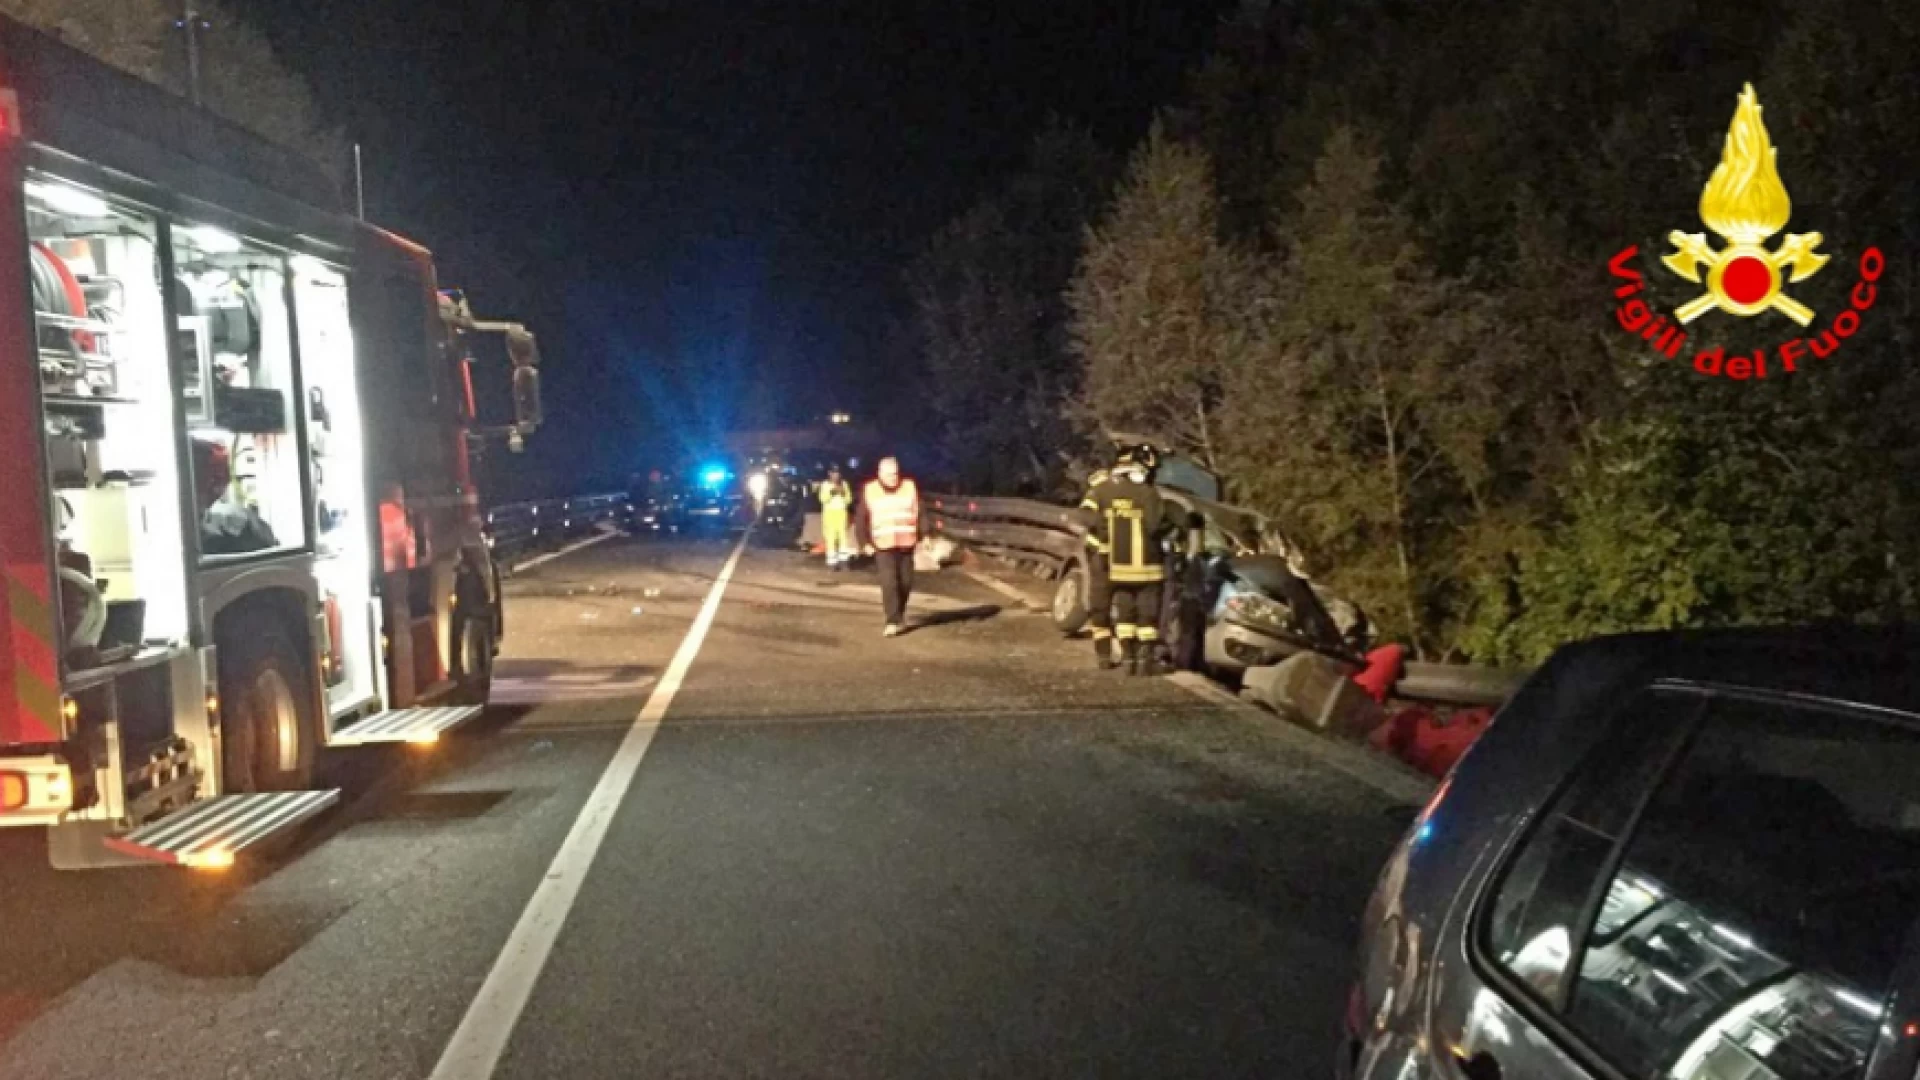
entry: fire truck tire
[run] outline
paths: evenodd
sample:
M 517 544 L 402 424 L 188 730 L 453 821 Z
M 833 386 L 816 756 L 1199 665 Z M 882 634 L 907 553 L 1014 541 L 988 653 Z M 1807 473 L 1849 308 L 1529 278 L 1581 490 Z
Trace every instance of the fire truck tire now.
M 452 699 L 460 704 L 485 706 L 489 701 L 497 641 L 497 629 L 491 608 L 483 589 L 468 586 L 466 578 L 460 587 L 461 598 L 454 623 L 453 675 L 458 684 Z
M 317 747 L 313 701 L 307 668 L 288 633 L 273 619 L 248 619 L 221 645 L 220 660 L 221 733 L 225 791 L 254 792 L 301 790 L 310 787 Z
M 504 606 L 504 593 L 501 587 L 501 575 L 499 565 L 489 560 L 489 574 L 491 579 L 493 600 L 491 604 L 494 632 L 493 651 L 496 656 L 502 640 L 506 633 Z

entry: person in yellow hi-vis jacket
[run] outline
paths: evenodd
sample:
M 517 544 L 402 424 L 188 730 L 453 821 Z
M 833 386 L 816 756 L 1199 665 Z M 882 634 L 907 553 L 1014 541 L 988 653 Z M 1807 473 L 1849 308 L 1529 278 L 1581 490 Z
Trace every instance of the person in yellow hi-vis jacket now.
M 853 497 L 850 485 L 845 481 L 837 465 L 831 467 L 827 479 L 819 484 L 818 495 L 822 509 L 822 531 L 826 562 L 829 569 L 837 572 L 849 565 L 853 556 L 850 532 Z

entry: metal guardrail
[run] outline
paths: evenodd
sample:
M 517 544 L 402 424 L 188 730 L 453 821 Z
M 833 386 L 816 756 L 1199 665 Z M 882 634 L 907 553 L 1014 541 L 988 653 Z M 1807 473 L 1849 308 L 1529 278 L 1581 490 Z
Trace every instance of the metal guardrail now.
M 933 496 L 929 498 L 929 521 L 934 534 L 1019 561 L 1036 562 L 1056 573 L 1072 556 L 1083 550 L 1088 523 L 1079 509 L 1026 499 L 963 496 Z
M 557 499 L 501 504 L 489 508 L 485 515 L 486 534 L 497 559 L 504 560 L 590 534 L 604 523 L 621 523 L 630 517 L 630 496 L 625 492 L 606 492 Z

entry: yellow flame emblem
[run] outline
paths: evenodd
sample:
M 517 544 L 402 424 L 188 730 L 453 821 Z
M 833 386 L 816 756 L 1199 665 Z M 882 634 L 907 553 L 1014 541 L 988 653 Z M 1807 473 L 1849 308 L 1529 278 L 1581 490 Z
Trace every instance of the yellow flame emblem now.
M 1715 308 L 1743 318 L 1776 309 L 1803 326 L 1810 324 L 1815 312 L 1782 292 L 1785 280 L 1798 283 L 1818 272 L 1830 259 L 1816 250 L 1823 239 L 1821 233 L 1787 234 L 1776 251 L 1768 251 L 1763 242 L 1786 226 L 1792 204 L 1777 169 L 1777 152 L 1770 141 L 1753 86 L 1747 84 L 1740 95 L 1721 159 L 1703 191 L 1700 206 L 1701 220 L 1728 244 L 1716 252 L 1702 233 L 1670 232 L 1669 239 L 1676 249 L 1662 260 L 1675 273 L 1692 282 L 1705 282 L 1708 291 L 1676 310 L 1676 317 L 1684 325 Z M 1783 269 L 1791 269 L 1790 280 L 1783 275 Z

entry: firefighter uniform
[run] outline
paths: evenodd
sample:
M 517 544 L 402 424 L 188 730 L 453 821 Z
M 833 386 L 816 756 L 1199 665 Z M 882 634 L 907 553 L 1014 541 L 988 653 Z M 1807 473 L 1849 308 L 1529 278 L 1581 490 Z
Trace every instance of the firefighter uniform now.
M 1095 498 L 1095 493 L 1112 479 L 1109 471 L 1102 468 L 1088 477 L 1087 490 L 1079 508 L 1091 517 L 1085 539 L 1087 550 L 1087 594 L 1085 598 L 1089 626 L 1099 667 L 1105 671 L 1117 665 L 1113 657 L 1113 641 L 1112 596 L 1108 565 L 1109 553 L 1105 539 L 1105 525 Z
M 853 494 L 850 485 L 842 478 L 829 478 L 819 484 L 818 495 L 822 510 L 822 533 L 826 564 L 830 569 L 838 570 L 851 563 L 853 552 L 850 535 Z
M 1170 520 L 1159 492 L 1150 484 L 1145 466 L 1123 466 L 1113 478 L 1089 495 L 1099 522 L 1100 539 L 1106 549 L 1115 633 L 1130 674 L 1152 674 L 1158 671 L 1159 614 L 1166 573 L 1164 542 Z

